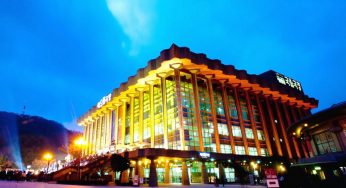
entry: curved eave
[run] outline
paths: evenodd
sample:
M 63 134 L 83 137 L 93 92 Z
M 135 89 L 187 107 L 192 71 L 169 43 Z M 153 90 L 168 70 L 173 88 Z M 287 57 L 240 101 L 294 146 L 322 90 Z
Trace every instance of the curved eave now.
M 287 127 L 287 132 L 290 134 L 294 134 L 297 136 L 299 136 L 307 130 L 311 128 L 312 126 L 315 127 L 320 125 L 321 123 L 326 121 L 332 118 L 343 116 L 346 116 L 346 102 L 339 104 L 318 112 L 312 115 L 306 117 L 294 123 L 288 128 Z

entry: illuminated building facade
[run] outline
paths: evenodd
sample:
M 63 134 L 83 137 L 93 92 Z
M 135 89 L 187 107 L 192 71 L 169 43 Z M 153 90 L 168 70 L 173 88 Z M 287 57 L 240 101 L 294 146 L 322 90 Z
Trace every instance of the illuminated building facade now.
M 129 157 L 137 168 L 132 174 L 138 174 L 142 177 L 150 176 L 151 186 L 158 182 L 181 182 L 185 184 L 192 182 L 208 182 L 211 176 L 226 177 L 228 181 L 235 181 L 234 169 L 219 161 L 234 163 L 238 161 L 263 160 L 275 156 L 292 159 L 301 158 L 305 153 L 298 140 L 287 135 L 285 130 L 292 123 L 310 114 L 310 109 L 317 107 L 318 101 L 305 95 L 299 82 L 273 71 L 269 71 L 259 75 L 252 75 L 243 70 L 237 70 L 231 65 L 224 65 L 218 60 L 209 59 L 203 54 L 192 53 L 188 48 L 173 45 L 168 49 L 162 51 L 159 57 L 148 62 L 146 67 L 138 70 L 136 75 L 129 77 L 128 81 L 122 84 L 110 94 L 102 98 L 100 102 L 79 119 L 78 123 L 84 127 L 84 136 L 89 145 L 84 151 L 84 155 L 90 155 L 104 152 L 129 153 Z M 154 163 L 163 166 L 155 169 Z M 201 178 L 197 178 L 199 173 Z

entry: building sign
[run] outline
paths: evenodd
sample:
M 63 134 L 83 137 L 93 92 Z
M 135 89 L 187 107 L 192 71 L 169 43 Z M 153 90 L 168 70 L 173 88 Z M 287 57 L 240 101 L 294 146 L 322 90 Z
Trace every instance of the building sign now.
M 281 74 L 276 72 L 276 77 L 277 81 L 281 84 L 286 85 L 292 88 L 296 89 L 300 91 L 302 91 L 302 89 L 301 84 L 297 81 Z
M 279 187 L 279 183 L 277 178 L 277 174 L 274 168 L 268 168 L 264 169 L 264 171 L 266 178 L 267 187 L 270 188 L 275 188 L 273 187 L 277 188 Z
M 97 108 L 100 108 L 104 105 L 111 100 L 112 94 L 111 93 L 108 95 L 103 97 L 97 104 Z
M 199 154 L 201 158 L 210 158 L 210 153 L 202 152 L 199 153 Z

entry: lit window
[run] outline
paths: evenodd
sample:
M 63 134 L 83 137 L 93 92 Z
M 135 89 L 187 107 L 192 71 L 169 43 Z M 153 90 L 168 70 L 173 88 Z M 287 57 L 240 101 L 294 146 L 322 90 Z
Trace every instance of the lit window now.
M 261 140 L 265 140 L 264 132 L 261 130 L 257 130 L 258 139 Z
M 216 149 L 216 144 L 210 144 L 212 151 L 213 152 L 217 152 Z
M 249 151 L 249 155 L 253 156 L 257 156 L 258 155 L 257 150 L 255 147 L 248 147 Z
M 253 139 L 254 139 L 254 137 L 252 129 L 248 128 L 245 128 L 246 138 Z
M 226 124 L 218 123 L 218 130 L 220 135 L 224 135 L 227 136 L 229 135 L 227 125 Z
M 226 144 L 220 144 L 221 153 L 231 154 L 232 153 L 231 150 L 231 146 Z
M 314 141 L 316 142 L 317 148 L 319 152 L 319 154 L 323 154 L 327 153 L 340 151 L 338 141 L 337 143 L 337 139 L 334 133 L 329 132 L 325 132 L 317 135 L 314 135 Z
M 241 130 L 239 126 L 232 126 L 232 130 L 233 136 L 238 137 L 242 137 L 242 135 Z
M 245 150 L 244 146 L 235 146 L 236 154 L 243 155 L 245 155 Z
M 266 148 L 261 148 L 260 150 L 261 156 L 269 156 L 268 151 Z

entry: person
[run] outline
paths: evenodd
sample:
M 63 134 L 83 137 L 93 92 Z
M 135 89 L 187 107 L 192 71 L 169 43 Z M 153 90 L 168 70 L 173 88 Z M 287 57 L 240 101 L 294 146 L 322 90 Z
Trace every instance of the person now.
M 217 176 L 216 176 L 214 181 L 215 185 L 215 187 L 219 187 L 219 180 Z
M 223 188 L 225 184 L 225 178 L 222 174 L 221 179 L 221 181 Z

